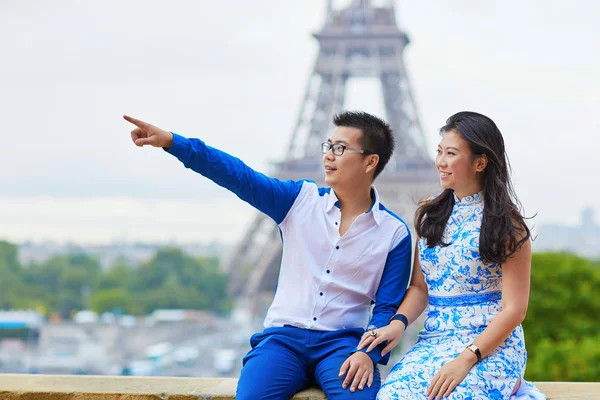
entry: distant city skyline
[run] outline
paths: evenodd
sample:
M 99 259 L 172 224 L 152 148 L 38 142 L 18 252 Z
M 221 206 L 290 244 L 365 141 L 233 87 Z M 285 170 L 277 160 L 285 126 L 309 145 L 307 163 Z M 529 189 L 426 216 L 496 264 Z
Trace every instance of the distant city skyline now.
M 60 254 L 82 252 L 98 257 L 104 268 L 110 267 L 116 260 L 123 259 L 134 267 L 148 260 L 154 255 L 156 250 L 165 246 L 179 247 L 184 251 L 195 256 L 208 256 L 227 257 L 234 243 L 216 240 L 201 242 L 203 241 L 180 242 L 176 241 L 164 242 L 119 239 L 103 243 L 98 243 L 46 241 L 27 241 L 15 243 L 19 246 L 19 258 L 22 263 L 41 262 L 55 254 Z M 565 251 L 591 258 L 600 258 L 600 224 L 597 220 L 595 211 L 590 208 L 584 208 L 580 213 L 580 221 L 576 224 L 568 225 L 552 223 L 533 226 L 534 240 L 532 244 L 533 252 L 558 251 Z
M 580 222 L 576 225 L 551 224 L 541 225 L 537 231 L 537 237 L 533 244 L 533 251 L 565 251 L 589 258 L 600 259 L 600 226 L 597 221 L 595 211 L 591 208 L 585 208 L 580 215 Z
M 317 0 L 299 2 L 185 1 L 168 4 L 160 1 L 48 2 L 34 0 L 27 2 L 5 2 L 0 5 L 0 44 L 8 61 L 0 64 L 0 107 L 3 111 L 3 151 L 0 160 L 0 239 L 18 243 L 29 240 L 103 244 L 117 241 L 175 243 L 236 242 L 255 212 L 230 193 L 188 170 L 161 150 L 135 147 L 129 140 L 130 127 L 120 116 L 126 113 L 187 136 L 197 137 L 238 157 L 262 172 L 270 172 L 269 162 L 283 159 L 318 46 L 310 34 L 321 26 L 326 2 Z M 596 18 L 600 11 L 600 2 L 581 1 L 575 6 L 556 0 L 485 2 L 428 0 L 420 2 L 398 1 L 398 20 L 412 40 L 406 51 L 407 65 L 432 157 L 439 137 L 436 129 L 454 112 L 468 108 L 491 116 L 503 132 L 513 169 L 516 190 L 535 226 L 558 224 L 575 226 L 584 207 L 600 212 L 600 169 L 594 155 L 596 144 L 596 111 L 600 105 L 600 53 L 593 50 L 600 41 Z M 379 94 L 373 82 L 358 80 L 349 83 L 346 109 L 361 109 L 383 116 Z
M 51 241 L 44 242 L 26 242 L 18 244 L 18 259 L 24 266 L 33 263 L 41 263 L 56 255 L 84 253 L 96 258 L 103 269 L 107 269 L 117 264 L 123 264 L 135 268 L 153 258 L 159 249 L 166 247 L 180 248 L 185 253 L 195 257 L 217 257 L 221 259 L 226 256 L 232 245 L 220 242 L 202 243 L 176 243 L 172 242 L 167 244 L 138 242 L 134 243 L 120 242 L 92 245 L 72 242 L 66 243 L 59 243 Z

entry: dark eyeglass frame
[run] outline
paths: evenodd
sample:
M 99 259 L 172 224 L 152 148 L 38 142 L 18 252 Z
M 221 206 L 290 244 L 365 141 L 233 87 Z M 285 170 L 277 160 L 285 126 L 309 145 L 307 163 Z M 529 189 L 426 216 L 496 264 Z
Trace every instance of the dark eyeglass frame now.
M 327 154 L 331 149 L 334 156 L 342 156 L 346 150 L 354 151 L 364 155 L 374 154 L 372 151 L 350 147 L 346 145 L 339 143 L 322 142 L 321 146 L 321 150 L 323 154 Z

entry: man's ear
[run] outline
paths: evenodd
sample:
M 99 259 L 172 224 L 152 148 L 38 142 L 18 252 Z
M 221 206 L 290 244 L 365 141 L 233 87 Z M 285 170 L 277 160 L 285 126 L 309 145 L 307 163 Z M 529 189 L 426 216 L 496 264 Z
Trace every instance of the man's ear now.
M 379 155 L 377 154 L 371 154 L 367 156 L 367 160 L 366 171 L 367 173 L 371 171 L 376 169 L 379 163 Z

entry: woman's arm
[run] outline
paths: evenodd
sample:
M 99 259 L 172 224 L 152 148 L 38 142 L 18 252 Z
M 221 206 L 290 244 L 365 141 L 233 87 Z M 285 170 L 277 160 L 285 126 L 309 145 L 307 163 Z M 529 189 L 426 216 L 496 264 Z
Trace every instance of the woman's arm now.
M 407 317 L 409 326 L 412 323 L 422 314 L 428 303 L 428 292 L 426 283 L 420 267 L 418 251 L 418 246 L 419 238 L 417 237 L 410 283 L 403 300 L 395 314 L 403 314 Z M 364 334 L 358 346 L 359 351 L 368 345 L 367 352 L 371 351 L 381 343 L 388 342 L 387 346 L 381 352 L 382 357 L 391 351 L 399 342 L 405 329 L 404 323 L 397 320 L 390 322 L 387 326 L 377 329 L 377 337 L 373 337 L 368 331 Z
M 402 314 L 407 317 L 409 325 L 413 323 L 423 312 L 427 306 L 429 300 L 427 284 L 426 283 L 420 265 L 418 249 L 419 237 L 417 238 L 414 255 L 413 267 L 410 284 L 404 299 L 397 310 L 396 314 Z M 399 323 L 404 327 L 401 321 L 392 321 L 392 323 Z
M 473 343 L 480 349 L 482 358 L 490 354 L 499 346 L 503 343 L 510 334 L 525 318 L 529 301 L 530 285 L 531 263 L 531 244 L 528 239 L 517 252 L 502 265 L 502 310 L 492 321 L 488 326 Z M 474 364 L 478 359 L 470 350 L 466 350 L 467 354 Z

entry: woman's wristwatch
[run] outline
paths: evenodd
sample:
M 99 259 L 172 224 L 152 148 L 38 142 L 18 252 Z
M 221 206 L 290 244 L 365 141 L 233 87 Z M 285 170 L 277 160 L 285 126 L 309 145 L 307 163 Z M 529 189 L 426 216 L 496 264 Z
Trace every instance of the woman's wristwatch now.
M 479 349 L 476 345 L 472 344 L 471 344 L 465 348 L 469 349 L 471 351 L 475 354 L 477 358 L 477 362 L 479 363 L 482 359 L 481 353 Z
M 396 314 L 390 319 L 390 323 L 395 320 L 398 320 L 404 323 L 405 327 L 405 331 L 408 325 L 408 319 L 405 315 L 401 314 Z

